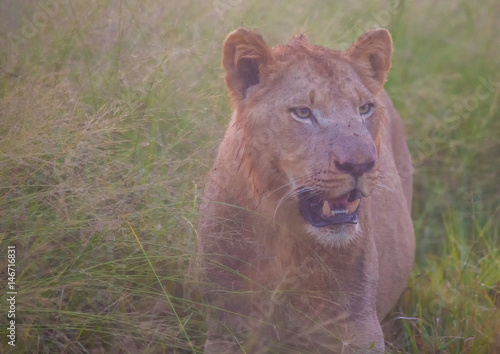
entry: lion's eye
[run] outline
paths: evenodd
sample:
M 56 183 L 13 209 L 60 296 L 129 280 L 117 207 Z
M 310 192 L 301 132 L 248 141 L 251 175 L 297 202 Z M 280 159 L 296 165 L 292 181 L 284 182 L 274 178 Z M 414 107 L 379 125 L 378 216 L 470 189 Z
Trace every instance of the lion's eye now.
M 359 112 L 362 117 L 365 118 L 369 117 L 372 114 L 374 105 L 371 103 L 366 103 L 368 104 L 361 105 L 359 108 Z
M 294 108 L 290 109 L 291 112 L 294 118 L 300 122 L 305 122 L 310 123 L 314 118 L 314 116 L 310 108 L 306 107 L 297 107 L 299 108 Z

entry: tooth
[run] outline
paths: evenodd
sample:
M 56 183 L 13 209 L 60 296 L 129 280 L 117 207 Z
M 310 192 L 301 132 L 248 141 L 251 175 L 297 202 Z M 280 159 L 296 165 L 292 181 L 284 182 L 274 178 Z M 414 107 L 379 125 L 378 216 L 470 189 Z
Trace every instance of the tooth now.
M 349 213 L 347 212 L 349 211 L 344 209 L 342 210 L 334 210 L 332 211 L 332 215 L 345 214 Z
M 331 214 L 331 209 L 329 204 L 327 200 L 325 200 L 323 204 L 323 215 L 328 216 L 332 215 Z
M 355 213 L 354 212 L 358 207 L 360 203 L 360 199 L 357 199 L 353 201 L 348 203 L 347 206 L 347 207 L 349 214 Z

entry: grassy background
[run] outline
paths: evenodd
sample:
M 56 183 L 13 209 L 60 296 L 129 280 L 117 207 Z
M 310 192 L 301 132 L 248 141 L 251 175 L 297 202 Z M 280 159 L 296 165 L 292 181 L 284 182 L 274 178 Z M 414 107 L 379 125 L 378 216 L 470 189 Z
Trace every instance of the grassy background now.
M 345 50 L 365 29 L 382 26 L 392 31 L 395 47 L 393 67 L 386 87 L 405 122 L 415 166 L 415 194 L 413 215 L 417 240 L 416 266 L 400 303 L 384 324 L 389 352 L 500 353 L 500 247 L 499 243 L 500 161 L 500 2 L 485 0 L 480 5 L 463 0 L 377 1 L 328 2 L 319 0 L 278 2 L 251 0 L 188 1 L 126 0 L 81 1 L 77 0 L 4 0 L 0 5 L 0 283 L 7 284 L 7 246 L 16 246 L 16 348 L 7 345 L 7 290 L 0 285 L 0 351 L 54 353 L 156 352 L 175 353 L 202 352 L 204 325 L 195 279 L 188 263 L 196 254 L 196 214 L 204 176 L 209 167 L 231 113 L 220 66 L 222 41 L 229 31 L 241 26 L 257 29 L 272 44 L 282 43 L 297 32 L 305 32 L 311 42 Z

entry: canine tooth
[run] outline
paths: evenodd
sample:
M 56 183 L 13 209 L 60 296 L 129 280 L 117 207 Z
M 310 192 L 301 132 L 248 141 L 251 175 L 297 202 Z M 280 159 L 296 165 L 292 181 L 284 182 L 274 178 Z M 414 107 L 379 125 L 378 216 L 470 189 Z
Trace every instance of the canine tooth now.
M 325 200 L 323 204 L 323 215 L 328 216 L 332 215 L 331 214 L 331 209 L 327 200 Z
M 349 214 L 355 213 L 354 212 L 358 207 L 360 203 L 360 199 L 356 199 L 355 201 L 349 202 L 347 206 Z

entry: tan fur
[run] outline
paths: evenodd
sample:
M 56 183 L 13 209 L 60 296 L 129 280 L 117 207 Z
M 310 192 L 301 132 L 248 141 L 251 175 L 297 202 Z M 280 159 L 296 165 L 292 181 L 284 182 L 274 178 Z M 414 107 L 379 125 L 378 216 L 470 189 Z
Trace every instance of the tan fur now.
M 303 35 L 295 37 L 286 45 L 270 48 L 259 34 L 239 28 L 230 34 L 224 43 L 223 64 L 234 113 L 221 145 L 213 168 L 208 177 L 200 213 L 199 246 L 207 289 L 206 296 L 208 333 L 205 347 L 206 353 L 325 352 L 384 351 L 384 342 L 380 322 L 394 305 L 403 290 L 413 263 L 414 237 L 410 215 L 412 186 L 411 163 L 401 121 L 383 87 L 391 64 L 392 42 L 389 32 L 383 29 L 366 32 L 347 52 L 337 52 L 309 44 Z M 314 227 L 299 212 L 298 191 L 301 187 L 319 191 L 327 198 L 337 198 L 356 188 L 363 194 L 358 223 Z M 373 160 L 375 167 L 356 177 L 340 169 L 339 163 L 365 164 Z M 316 121 L 302 120 L 289 113 L 293 107 L 309 107 L 314 113 Z M 374 104 L 373 114 L 367 118 L 362 118 L 357 108 L 368 102 Z

